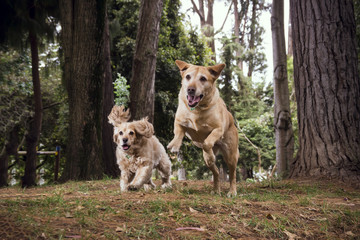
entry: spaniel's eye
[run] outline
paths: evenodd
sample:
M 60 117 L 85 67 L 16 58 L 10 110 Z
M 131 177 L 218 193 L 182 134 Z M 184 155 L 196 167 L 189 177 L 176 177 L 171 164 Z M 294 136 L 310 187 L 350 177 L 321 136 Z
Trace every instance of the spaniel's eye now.
M 121 135 L 123 135 L 123 132 L 121 131 L 118 133 Z
M 131 130 L 129 134 L 131 135 L 134 135 L 134 132 L 132 131 Z
M 187 81 L 188 80 L 192 79 L 191 78 L 191 77 L 188 73 L 186 76 Z
M 208 80 L 203 76 L 200 78 L 200 81 L 204 82 Z

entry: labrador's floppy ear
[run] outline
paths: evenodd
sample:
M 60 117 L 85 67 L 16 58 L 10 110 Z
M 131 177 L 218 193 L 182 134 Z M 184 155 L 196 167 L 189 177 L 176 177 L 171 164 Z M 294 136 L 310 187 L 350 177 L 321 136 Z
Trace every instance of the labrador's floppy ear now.
M 207 67 L 207 68 L 211 75 L 213 75 L 216 80 L 220 75 L 222 71 L 226 65 L 222 63 L 223 64 L 220 64 L 212 66 Z
M 122 124 L 120 123 L 127 122 L 130 118 L 130 114 L 129 109 L 125 111 L 123 110 L 125 110 L 124 106 L 119 106 L 115 105 L 112 109 L 112 110 L 108 117 L 109 121 L 113 126 L 118 126 Z
M 145 136 L 145 137 L 149 138 L 153 136 L 154 134 L 154 129 L 152 124 L 148 121 L 148 117 L 146 117 L 141 120 L 137 121 L 136 120 L 135 129 L 136 133 L 139 135 Z
M 181 73 L 182 73 L 188 69 L 188 68 L 192 65 L 180 60 L 176 60 L 175 62 L 179 69 Z

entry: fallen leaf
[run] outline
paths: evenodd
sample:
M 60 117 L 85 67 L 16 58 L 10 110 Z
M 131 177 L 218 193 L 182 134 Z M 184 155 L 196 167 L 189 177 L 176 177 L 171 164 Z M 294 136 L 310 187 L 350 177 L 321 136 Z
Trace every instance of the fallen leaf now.
M 307 209 L 310 211 L 318 211 L 318 209 L 309 207 Z
M 266 218 L 272 220 L 276 220 L 276 217 L 269 213 L 269 214 L 266 215 Z
M 355 204 L 351 203 L 344 203 L 338 202 L 340 203 L 335 203 L 336 205 L 349 206 L 355 206 Z
M 120 227 L 116 227 L 115 231 L 118 232 L 123 232 L 126 230 L 124 228 Z
M 288 230 L 284 230 L 284 233 L 288 236 L 288 240 L 293 240 L 298 239 L 300 238 L 296 235 L 287 231 Z
M 250 201 L 244 200 L 243 199 L 243 203 L 246 205 L 251 206 L 253 204 L 249 202 Z
M 355 234 L 350 231 L 348 231 L 344 233 L 347 235 L 350 236 L 355 236 Z
M 80 210 L 84 209 L 84 207 L 80 205 L 76 207 L 76 210 Z
M 174 216 L 174 212 L 171 210 L 169 210 L 168 217 L 170 217 Z
M 81 239 L 81 236 L 79 235 L 68 235 L 64 237 L 66 238 L 77 239 Z
M 198 211 L 190 207 L 189 208 L 190 212 L 194 213 L 198 213 Z
M 66 212 L 65 215 L 66 218 L 73 218 L 72 214 L 68 212 Z
M 315 219 L 311 219 L 309 220 L 315 221 L 319 221 L 320 222 L 325 221 L 328 219 L 326 218 L 313 218 Z
M 222 233 L 226 233 L 226 230 L 223 228 L 219 228 L 218 231 Z

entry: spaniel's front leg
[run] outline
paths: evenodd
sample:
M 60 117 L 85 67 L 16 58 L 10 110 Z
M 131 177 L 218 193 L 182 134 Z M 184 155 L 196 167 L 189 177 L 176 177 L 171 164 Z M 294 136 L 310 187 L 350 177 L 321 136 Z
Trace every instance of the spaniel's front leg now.
M 145 183 L 149 182 L 150 177 L 151 179 L 152 171 L 153 167 L 150 165 L 146 165 L 137 169 L 135 176 L 131 183 L 128 186 L 128 190 L 136 190 L 141 188 Z

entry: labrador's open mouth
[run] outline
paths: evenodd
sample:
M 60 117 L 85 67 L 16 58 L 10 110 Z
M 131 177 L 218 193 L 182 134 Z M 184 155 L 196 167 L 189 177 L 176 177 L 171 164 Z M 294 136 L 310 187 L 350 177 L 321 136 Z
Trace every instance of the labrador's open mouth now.
M 203 97 L 203 94 L 202 94 L 198 96 L 192 95 L 194 96 L 188 95 L 187 98 L 188 102 L 188 106 L 192 108 L 197 106 L 200 101 Z

